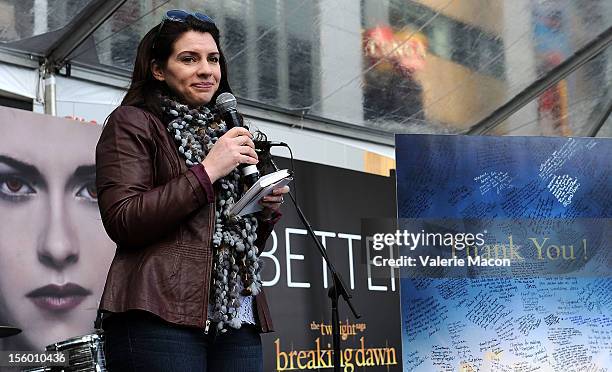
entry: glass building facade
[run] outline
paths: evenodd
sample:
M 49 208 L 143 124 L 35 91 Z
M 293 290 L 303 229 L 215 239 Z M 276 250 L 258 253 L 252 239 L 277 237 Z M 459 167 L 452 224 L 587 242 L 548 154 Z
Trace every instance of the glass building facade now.
M 138 42 L 148 30 L 158 24 L 166 10 L 176 8 L 198 10 L 211 16 L 222 30 L 222 45 L 230 64 L 230 81 L 238 97 L 253 104 L 319 120 L 375 129 L 387 133 L 463 133 L 569 58 L 612 25 L 612 3 L 601 0 L 556 1 L 534 0 L 417 0 L 228 0 L 194 1 L 128 0 L 68 57 L 70 63 L 129 77 Z M 491 132 L 497 134 L 555 135 L 587 135 L 594 119 L 608 101 L 612 67 L 609 49 L 605 50 L 519 110 Z M 54 39 L 92 0 L 0 0 L 0 48 L 22 51 L 34 55 L 43 55 Z

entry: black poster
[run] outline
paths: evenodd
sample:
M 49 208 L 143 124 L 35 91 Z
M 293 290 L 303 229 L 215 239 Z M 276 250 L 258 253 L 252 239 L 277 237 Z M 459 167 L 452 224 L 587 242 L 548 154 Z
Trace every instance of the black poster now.
M 362 218 L 396 217 L 395 179 L 301 161 L 295 161 L 295 179 L 291 186 L 293 192 L 297 191 L 298 202 L 316 234 L 328 252 L 333 264 L 340 273 L 353 298 L 353 304 L 362 318 L 356 319 L 342 298 L 339 306 L 341 326 L 342 371 L 401 371 L 401 357 L 399 280 L 390 275 L 385 279 L 368 277 L 368 269 L 360 234 Z M 331 325 L 331 303 L 327 294 L 332 280 L 312 239 L 300 220 L 289 198 L 285 196 L 285 203 L 282 209 L 283 217 L 276 226 L 262 254 L 264 286 L 270 305 L 275 332 L 263 336 L 265 371 L 317 370 L 332 370 L 333 364 Z M 279 168 L 290 168 L 290 162 L 285 159 L 278 159 Z

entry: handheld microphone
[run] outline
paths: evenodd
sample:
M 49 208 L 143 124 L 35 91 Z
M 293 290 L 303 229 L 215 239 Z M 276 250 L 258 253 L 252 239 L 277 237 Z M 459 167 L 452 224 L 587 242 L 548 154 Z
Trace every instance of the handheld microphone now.
M 216 107 L 227 126 L 228 130 L 234 127 L 244 127 L 248 130 L 248 127 L 242 125 L 239 115 L 236 109 L 237 105 L 236 98 L 231 93 L 225 92 L 219 95 L 216 100 Z M 259 178 L 259 172 L 256 166 L 242 163 L 238 167 L 242 176 L 242 180 L 246 185 L 247 187 L 251 187 Z

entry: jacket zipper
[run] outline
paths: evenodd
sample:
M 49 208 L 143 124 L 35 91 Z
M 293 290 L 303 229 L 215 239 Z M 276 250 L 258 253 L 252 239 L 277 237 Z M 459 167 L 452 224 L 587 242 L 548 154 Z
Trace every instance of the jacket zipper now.
M 213 200 L 212 207 L 212 211 L 211 215 L 209 219 L 209 236 L 208 240 L 210 241 L 211 247 L 211 263 L 210 270 L 208 270 L 208 278 L 207 282 L 206 295 L 204 299 L 203 310 L 203 319 L 207 319 L 205 321 L 204 334 L 208 334 L 211 321 L 207 318 L 208 308 L 208 298 L 210 295 L 210 286 L 212 278 L 211 279 L 212 270 L 212 266 L 214 258 L 212 243 L 212 239 L 215 217 L 215 203 Z
M 162 145 L 162 149 L 167 151 L 167 155 L 173 153 L 175 162 L 170 161 L 170 166 L 173 174 L 180 175 L 182 170 L 181 167 L 183 163 L 182 163 L 178 154 L 178 149 L 175 144 L 175 151 L 169 151 L 166 147 Z M 208 334 L 211 322 L 207 317 L 208 297 L 205 296 L 204 300 L 203 313 L 203 319 L 206 319 L 204 325 L 204 334 Z M 214 225 L 215 207 L 215 203 L 213 200 L 212 207 L 212 211 L 211 218 L 209 218 L 209 230 L 210 234 L 209 236 L 209 240 L 212 244 L 212 230 Z M 208 273 L 209 279 L 207 282 L 206 294 L 209 295 L 210 287 L 210 277 L 212 269 L 212 265 Z M 157 119 L 158 125 L 161 124 L 162 131 L 167 135 L 165 128 L 162 122 Z M 177 160 L 179 165 L 177 171 L 176 165 Z M 173 139 L 169 143 L 174 144 Z M 212 245 L 210 250 L 212 251 Z M 171 158 L 171 155 L 168 157 Z

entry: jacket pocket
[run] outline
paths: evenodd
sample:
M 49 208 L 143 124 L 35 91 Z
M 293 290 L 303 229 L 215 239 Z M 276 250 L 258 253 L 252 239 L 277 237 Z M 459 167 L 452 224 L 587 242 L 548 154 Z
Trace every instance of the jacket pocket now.
M 179 284 L 177 279 L 177 275 L 179 266 L 179 257 L 175 255 L 153 252 L 150 254 L 146 254 L 142 257 L 138 267 L 138 273 L 132 284 L 129 292 L 136 296 L 140 297 L 143 301 L 150 303 L 167 304 L 173 303 L 179 299 Z
M 176 276 L 178 269 L 179 257 L 173 254 L 165 254 L 155 253 L 151 255 L 145 255 L 143 262 L 142 268 L 149 273 L 148 277 L 154 279 L 152 280 L 164 281 Z

